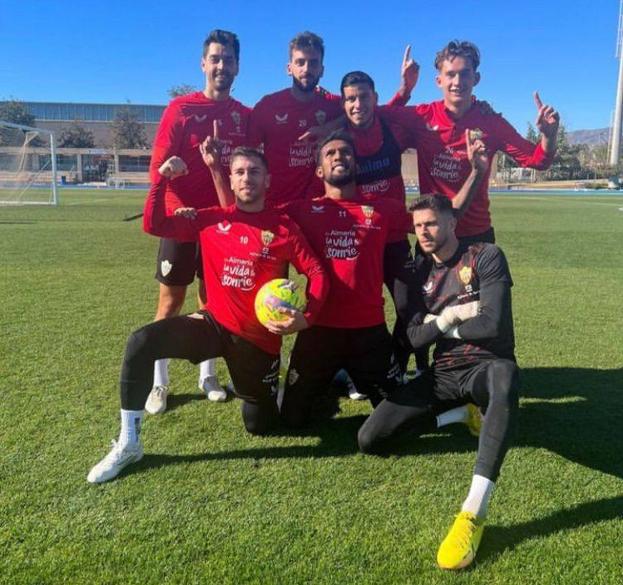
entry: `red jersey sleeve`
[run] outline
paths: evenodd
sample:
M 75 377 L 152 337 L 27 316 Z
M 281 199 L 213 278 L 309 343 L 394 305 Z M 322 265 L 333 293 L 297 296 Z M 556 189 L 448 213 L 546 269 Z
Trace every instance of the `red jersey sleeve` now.
M 165 205 L 165 192 L 167 184 L 167 180 L 158 175 L 160 179 L 156 182 L 152 182 L 148 195 L 145 202 L 143 216 L 143 227 L 144 231 L 152 235 L 167 238 L 171 238 L 183 241 L 193 241 L 197 239 L 199 230 L 201 225 L 198 218 L 194 220 L 180 216 L 171 215 L 167 217 Z
M 172 102 L 164 110 L 156 135 L 154 139 L 150 164 L 150 182 L 157 183 L 161 178 L 158 172 L 159 167 L 169 158 L 180 153 L 183 136 L 183 124 L 179 106 Z
M 520 166 L 534 168 L 538 170 L 545 170 L 552 165 L 553 156 L 546 154 L 540 143 L 534 144 L 521 136 L 509 122 L 498 114 L 495 127 L 495 136 L 499 139 L 498 149 L 512 157 Z
M 427 131 L 425 113 L 422 106 L 409 106 L 391 105 L 379 106 L 378 112 L 384 121 L 391 126 L 400 127 L 402 131 L 403 139 L 405 148 L 417 148 L 418 143 Z
M 314 323 L 327 297 L 329 290 L 329 278 L 317 257 L 303 235 L 299 227 L 292 221 L 290 221 L 290 233 L 289 237 L 292 253 L 291 261 L 297 272 L 306 276 L 308 280 L 306 294 L 308 301 L 306 310 L 304 316 L 310 326 Z
M 403 96 L 398 92 L 396 92 L 392 98 L 388 101 L 387 105 L 390 106 L 405 106 L 408 102 L 410 98 L 408 97 Z

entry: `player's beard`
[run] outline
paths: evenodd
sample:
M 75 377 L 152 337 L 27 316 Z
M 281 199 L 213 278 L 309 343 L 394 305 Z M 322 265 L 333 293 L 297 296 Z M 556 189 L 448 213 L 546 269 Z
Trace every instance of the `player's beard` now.
M 226 91 L 230 89 L 232 85 L 235 77 L 229 74 L 224 74 L 222 79 L 217 80 L 215 75 L 212 79 L 212 84 L 215 89 L 219 91 Z
M 349 173 L 343 175 L 335 176 L 330 175 L 324 179 L 328 184 L 334 187 L 343 187 L 355 181 L 355 175 L 354 170 L 350 169 Z
M 315 79 L 311 84 L 303 85 L 297 78 L 293 77 L 293 85 L 299 90 L 304 93 L 309 93 L 313 92 L 316 88 L 319 82 L 319 78 Z

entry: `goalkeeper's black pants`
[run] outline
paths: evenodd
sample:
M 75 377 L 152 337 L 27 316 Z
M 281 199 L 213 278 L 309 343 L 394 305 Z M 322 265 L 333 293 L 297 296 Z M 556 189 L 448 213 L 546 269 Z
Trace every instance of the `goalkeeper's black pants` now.
M 359 430 L 358 439 L 360 450 L 369 453 L 378 453 L 387 448 L 388 439 L 403 433 L 414 433 L 418 435 L 435 430 L 435 415 L 472 401 L 485 413 L 480 435 L 477 459 L 474 473 L 495 481 L 499 472 L 517 424 L 518 408 L 519 371 L 515 362 L 505 359 L 495 359 L 480 362 L 458 369 L 429 370 L 409 384 L 399 388 L 379 404 Z
M 223 357 L 226 361 L 237 396 L 242 399 L 242 417 L 247 431 L 254 434 L 261 434 L 270 430 L 280 418 L 276 400 L 280 357 L 266 352 L 251 343 L 232 333 L 215 321 L 208 312 L 202 312 L 203 318 L 180 316 L 154 322 L 132 333 L 128 340 L 120 378 L 121 408 L 128 410 L 143 410 L 153 384 L 154 361 L 165 358 L 180 358 L 196 363 L 216 357 Z

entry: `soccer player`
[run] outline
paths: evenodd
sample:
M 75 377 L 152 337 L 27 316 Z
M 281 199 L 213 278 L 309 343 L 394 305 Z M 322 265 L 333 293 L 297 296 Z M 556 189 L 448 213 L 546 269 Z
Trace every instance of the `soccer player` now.
M 245 142 L 249 109 L 230 96 L 231 86 L 238 72 L 240 44 L 234 33 L 216 29 L 212 31 L 204 41 L 201 67 L 205 75 L 205 90 L 174 98 L 165 110 L 154 141 L 150 170 L 153 191 L 160 182 L 159 168 L 172 156 L 180 157 L 187 166 L 187 174 L 167 183 L 165 198 L 168 213 L 172 213 L 179 207 L 202 208 L 218 204 L 211 176 L 202 161 L 198 147 L 217 121 L 219 126 L 220 136 L 225 145 L 222 154 L 222 164 L 227 167 L 231 150 Z M 201 272 L 201 263 L 196 242 L 185 242 L 163 237 L 158 254 L 156 278 L 159 282 L 159 298 L 155 321 L 179 314 L 184 302 L 187 286 L 192 283 L 196 273 L 199 280 L 199 302 L 204 305 L 206 295 Z M 157 360 L 154 369 L 154 385 L 145 409 L 155 415 L 165 411 L 169 384 L 168 360 Z M 217 381 L 214 359 L 200 363 L 199 386 L 211 401 L 224 401 L 228 395 Z
M 425 196 L 411 206 L 417 239 L 426 257 L 420 269 L 421 296 L 408 329 L 409 338 L 416 349 L 436 342 L 432 369 L 397 390 L 377 407 L 361 428 L 358 435 L 360 449 L 368 454 L 380 451 L 388 438 L 401 432 L 410 431 L 420 434 L 432 428 L 455 422 L 465 422 L 479 412 L 464 405 L 471 404 L 485 412 L 481 427 L 476 465 L 469 493 L 450 531 L 440 547 L 437 557 L 439 566 L 446 569 L 464 568 L 473 561 L 481 539 L 489 502 L 516 423 L 518 408 L 518 370 L 514 354 L 514 337 L 511 304 L 511 275 L 503 252 L 493 244 L 461 242 L 455 235 L 456 220 L 449 199 L 442 195 Z
M 249 121 L 248 141 L 251 146 L 263 145 L 265 155 L 274 174 L 268 198 L 276 203 L 316 196 L 322 189 L 322 182 L 316 179 L 315 168 L 314 146 L 310 141 L 300 138 L 311 128 L 322 125 L 340 116 L 342 112 L 339 96 L 331 94 L 317 85 L 323 74 L 324 43 L 320 37 L 310 32 L 304 32 L 295 36 L 290 43 L 287 73 L 293 78 L 291 87 L 263 97 L 254 108 Z M 408 46 L 404 56 L 401 71 L 401 87 L 390 103 L 403 104 L 407 102 L 411 91 L 417 82 L 418 70 L 417 64 L 411 59 Z
M 345 75 L 341 82 L 341 95 L 348 130 L 354 140 L 357 168 L 356 182 L 362 194 L 372 194 L 395 199 L 405 204 L 405 187 L 401 170 L 401 155 L 406 149 L 417 146 L 418 132 L 412 131 L 401 123 L 400 115 L 395 116 L 396 108 L 378 108 L 378 97 L 373 79 L 363 71 L 354 71 Z M 409 354 L 408 345 L 402 323 L 405 317 L 407 296 L 406 291 L 407 283 L 399 277 L 404 273 L 406 263 L 412 263 L 409 241 L 405 238 L 402 243 L 387 248 L 385 262 L 385 283 L 392 294 L 397 310 L 397 319 L 393 337 L 395 354 L 402 371 L 405 372 Z M 482 144 L 467 136 L 466 147 L 471 150 L 469 157 L 471 170 L 452 203 L 459 217 L 468 206 L 488 167 L 486 157 L 472 155 Z M 428 365 L 422 357 L 417 369 L 423 369 Z
M 298 335 L 291 355 L 281 412 L 284 421 L 291 426 L 300 426 L 308 422 L 316 404 L 321 403 L 334 376 L 341 368 L 346 370 L 359 390 L 375 405 L 395 386 L 400 372 L 394 363 L 390 336 L 385 323 L 383 293 L 383 259 L 386 246 L 403 240 L 410 223 L 402 202 L 389 199 L 364 198 L 358 193 L 355 177 L 356 169 L 353 143 L 348 133 L 336 132 L 321 141 L 318 148 L 316 174 L 324 182 L 324 197 L 287 204 L 284 209 L 296 221 L 325 266 L 331 282 L 331 292 L 314 326 Z
M 276 398 L 281 336 L 307 328 L 316 318 L 328 292 L 328 280 L 320 263 L 294 222 L 279 212 L 265 208 L 265 190 L 270 182 L 266 162 L 261 152 L 247 148 L 237 148 L 231 154 L 231 187 L 235 195 L 235 205 L 226 208 L 216 207 L 190 211 L 191 218 L 181 215 L 167 216 L 165 206 L 165 192 L 170 181 L 163 177 L 150 192 L 145 205 L 143 228 L 151 234 L 189 241 L 198 240 L 202 249 L 204 276 L 211 292 L 203 309 L 197 313 L 156 321 L 136 331 L 129 337 L 121 373 L 121 432 L 110 453 L 91 470 L 87 478 L 90 483 L 100 483 L 115 478 L 124 467 L 143 458 L 143 448 L 139 438 L 144 406 L 152 384 L 154 360 L 173 357 L 187 359 L 195 363 L 219 356 L 225 357 L 238 396 L 242 399 L 242 416 L 247 432 L 263 435 L 279 419 Z M 306 312 L 288 311 L 288 319 L 272 323 L 270 331 L 259 323 L 254 312 L 255 293 L 265 283 L 286 273 L 290 262 L 308 278 Z M 174 176 L 185 171 L 183 160 L 173 156 L 162 165 L 161 172 L 164 176 Z
M 464 41 L 452 41 L 436 54 L 435 65 L 438 72 L 436 82 L 442 93 L 442 100 L 412 107 L 398 108 L 394 115 L 417 134 L 418 173 L 421 193 L 440 193 L 453 199 L 472 170 L 466 156 L 465 132 L 470 130 L 483 141 L 490 160 L 496 151 L 503 151 L 522 166 L 543 170 L 550 166 L 556 150 L 556 141 L 559 124 L 559 115 L 552 106 L 542 104 L 537 92 L 534 97 L 537 110 L 536 126 L 541 134 L 540 142 L 536 145 L 525 139 L 499 114 L 493 111 L 487 103 L 473 97 L 473 90 L 480 80 L 480 52 L 474 44 Z M 471 203 L 457 223 L 456 234 L 461 240 L 495 242 L 495 237 L 489 210 L 488 184 L 491 169 L 490 164 Z

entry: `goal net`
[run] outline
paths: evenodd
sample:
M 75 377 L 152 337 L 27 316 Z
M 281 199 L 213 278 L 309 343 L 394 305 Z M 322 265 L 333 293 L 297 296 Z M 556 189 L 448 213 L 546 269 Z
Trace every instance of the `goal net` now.
M 55 149 L 53 133 L 46 130 L 0 121 L 0 205 L 58 204 Z

